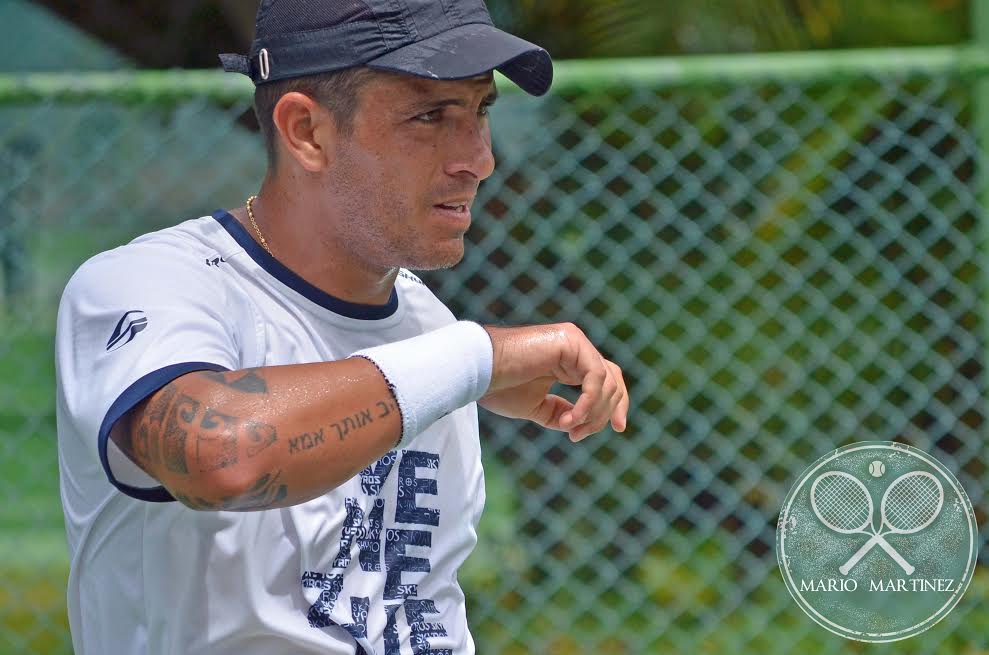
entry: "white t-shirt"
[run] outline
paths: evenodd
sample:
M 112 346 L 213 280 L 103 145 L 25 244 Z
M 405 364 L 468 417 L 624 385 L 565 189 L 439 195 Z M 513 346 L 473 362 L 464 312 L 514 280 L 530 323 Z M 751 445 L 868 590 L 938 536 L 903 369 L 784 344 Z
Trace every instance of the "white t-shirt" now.
M 222 370 L 342 359 L 359 349 L 409 338 L 454 322 L 453 314 L 413 275 L 403 270 L 387 306 L 358 305 L 334 298 L 304 281 L 262 250 L 230 213 L 220 212 L 142 237 L 88 260 L 68 282 L 59 310 L 56 341 L 57 413 L 61 491 L 71 562 L 67 600 L 75 655 L 119 653 L 161 655 L 209 655 L 474 653 L 456 572 L 476 543 L 475 528 L 485 502 L 476 409 L 473 403 L 450 414 L 339 487 L 314 500 L 288 508 L 249 512 L 196 512 L 179 503 L 120 452 L 107 435 L 114 422 L 130 408 L 178 376 L 194 370 Z M 258 441 L 261 448 L 274 438 L 281 447 L 307 449 L 347 428 L 337 423 L 324 433 L 267 435 Z

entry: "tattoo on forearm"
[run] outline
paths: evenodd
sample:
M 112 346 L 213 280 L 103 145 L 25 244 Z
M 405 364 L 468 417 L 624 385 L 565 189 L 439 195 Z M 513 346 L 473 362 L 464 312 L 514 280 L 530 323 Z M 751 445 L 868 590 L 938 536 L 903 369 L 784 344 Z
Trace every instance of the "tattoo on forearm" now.
M 397 406 L 394 400 L 390 400 L 386 401 L 379 401 L 376 403 L 376 407 L 380 412 L 377 417 L 379 419 L 387 416 L 394 411 L 397 411 Z
M 259 394 L 267 393 L 268 390 L 267 385 L 261 373 L 256 369 L 249 369 L 242 372 L 217 372 L 209 371 L 203 372 L 203 376 L 212 381 L 216 382 L 233 389 L 246 393 Z
M 111 433 L 111 438 L 126 455 L 133 461 L 137 462 L 140 458 L 140 453 L 137 445 L 139 438 L 137 434 L 129 434 L 123 431 L 120 426 L 116 426 Z M 142 424 L 142 428 L 145 426 Z
M 288 490 L 287 485 L 280 482 L 282 473 L 280 470 L 273 473 L 267 473 L 261 476 L 252 486 L 249 490 L 242 495 L 234 497 L 225 497 L 216 502 L 178 492 L 174 494 L 176 500 L 193 509 L 221 511 L 226 510 L 239 511 L 262 510 L 278 506 L 288 497 Z
M 114 437 L 114 441 L 133 461 L 145 466 L 158 464 L 161 460 L 160 439 L 164 420 L 170 405 L 176 394 L 176 390 L 173 385 L 169 383 L 157 393 L 144 412 L 140 424 L 128 435 L 125 429 L 123 433 L 124 438 Z
M 239 460 L 239 436 L 243 435 L 247 442 L 244 453 L 247 458 L 252 458 L 268 447 L 278 439 L 274 426 L 249 420 L 243 420 L 224 414 L 208 407 L 200 424 L 200 428 L 209 432 L 200 432 L 197 436 L 197 461 L 201 472 L 213 471 L 235 465 Z
M 392 413 L 398 411 L 397 406 L 393 400 L 377 402 L 374 406 L 360 411 L 338 422 L 330 423 L 329 428 L 337 437 L 339 441 L 343 441 L 355 432 Z M 288 440 L 288 454 L 298 454 L 325 444 L 325 429 L 321 427 L 313 431 L 304 433 Z
M 236 417 L 202 405 L 201 401 L 181 393 L 176 384 L 170 383 L 155 394 L 142 413 L 139 423 L 131 426 L 127 439 L 115 434 L 114 440 L 129 457 L 150 473 L 162 468 L 175 474 L 188 475 L 191 469 L 199 473 L 206 473 L 233 466 L 244 459 L 256 457 L 278 440 L 276 427 L 262 422 Z M 278 502 L 287 495 L 287 486 L 274 484 L 272 475 L 259 479 L 247 496 L 249 503 Z M 210 510 L 233 508 L 245 499 L 229 498 L 213 501 L 176 490 L 174 496 L 184 504 L 195 509 Z
M 153 402 L 149 404 L 146 413 L 148 420 L 152 423 L 160 427 L 163 423 L 166 417 L 168 409 L 177 393 L 174 383 L 168 383 L 156 396 Z
M 304 433 L 294 438 L 290 438 L 288 442 L 289 454 L 293 454 L 314 448 L 324 443 L 324 431 L 322 427 L 313 432 Z
M 196 443 L 196 458 L 200 472 L 209 472 L 235 465 L 238 460 L 236 431 L 238 426 L 236 417 L 223 414 L 207 407 L 199 427 L 209 432 L 198 432 Z
M 278 440 L 276 427 L 265 423 L 230 415 L 206 406 L 199 400 L 181 392 L 178 385 L 169 383 L 155 394 L 142 413 L 139 423 L 130 427 L 128 438 L 113 438 L 129 457 L 150 472 L 162 468 L 177 474 L 188 475 L 191 468 L 201 474 L 233 466 L 243 459 L 256 457 Z M 242 495 L 211 500 L 180 490 L 173 491 L 175 498 L 191 508 L 201 510 L 244 510 L 263 509 L 281 504 L 288 497 L 288 487 L 281 480 L 282 471 L 264 474 Z M 261 376 L 252 370 L 242 373 L 235 377 L 231 374 L 210 373 L 211 379 L 231 388 L 248 393 L 265 393 L 268 389 Z
M 175 402 L 170 411 L 162 436 L 163 457 L 166 468 L 173 472 L 181 474 L 188 474 L 188 465 L 186 459 L 186 441 L 189 430 L 199 411 L 200 402 L 183 394 Z
M 134 455 L 139 460 L 145 462 L 153 461 L 153 456 L 151 451 L 151 447 L 152 442 L 157 443 L 157 434 L 152 431 L 146 423 L 142 422 L 133 438 L 131 442 L 132 447 L 130 454 Z
M 192 497 L 176 491 L 174 495 L 179 502 L 193 509 L 200 510 L 214 510 L 219 509 L 217 505 L 199 497 Z
M 228 506 L 232 509 L 261 509 L 274 506 L 284 500 L 288 493 L 287 485 L 280 483 L 281 473 L 280 469 L 273 474 L 266 474 L 257 480 L 254 486 L 244 495 L 238 498 L 228 500 Z
M 245 428 L 247 437 L 249 444 L 246 449 L 246 457 L 252 458 L 273 444 L 277 439 L 277 434 L 274 426 L 263 423 L 248 421 Z
M 340 441 L 344 440 L 348 434 L 366 426 L 375 420 L 372 416 L 372 409 L 368 408 L 357 413 L 350 417 L 344 418 L 342 422 L 330 424 L 335 430 Z

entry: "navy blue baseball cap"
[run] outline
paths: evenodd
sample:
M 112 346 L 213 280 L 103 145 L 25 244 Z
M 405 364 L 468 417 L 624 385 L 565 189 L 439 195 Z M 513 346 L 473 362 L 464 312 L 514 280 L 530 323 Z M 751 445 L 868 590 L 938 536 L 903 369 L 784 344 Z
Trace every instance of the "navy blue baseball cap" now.
M 219 58 L 225 70 L 245 74 L 257 85 L 264 83 L 361 66 L 439 80 L 466 79 L 497 69 L 528 93 L 539 96 L 547 92 L 552 82 L 553 70 L 551 56 L 542 48 L 494 27 L 483 0 L 263 0 L 258 10 L 255 36 L 249 55 L 223 54 Z

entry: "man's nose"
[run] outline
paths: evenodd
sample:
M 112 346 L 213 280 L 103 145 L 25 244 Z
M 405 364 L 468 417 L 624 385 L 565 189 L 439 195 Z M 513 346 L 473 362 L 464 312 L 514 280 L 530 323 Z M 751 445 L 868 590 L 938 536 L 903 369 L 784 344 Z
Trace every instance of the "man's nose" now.
M 490 130 L 486 120 L 477 119 L 465 121 L 453 137 L 452 157 L 446 167 L 446 173 L 454 177 L 466 171 L 479 180 L 485 179 L 493 173 L 495 166 L 495 161 L 492 150 Z

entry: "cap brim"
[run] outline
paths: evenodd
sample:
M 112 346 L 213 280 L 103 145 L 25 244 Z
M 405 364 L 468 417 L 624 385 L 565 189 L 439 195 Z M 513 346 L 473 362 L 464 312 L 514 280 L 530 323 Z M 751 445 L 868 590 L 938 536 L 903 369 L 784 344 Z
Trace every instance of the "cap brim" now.
M 487 24 L 470 24 L 456 27 L 430 38 L 400 48 L 366 63 L 371 68 L 400 72 L 431 79 L 450 80 L 471 78 L 496 69 L 528 93 L 537 96 L 545 94 L 552 84 L 553 70 L 551 57 L 543 48 Z

